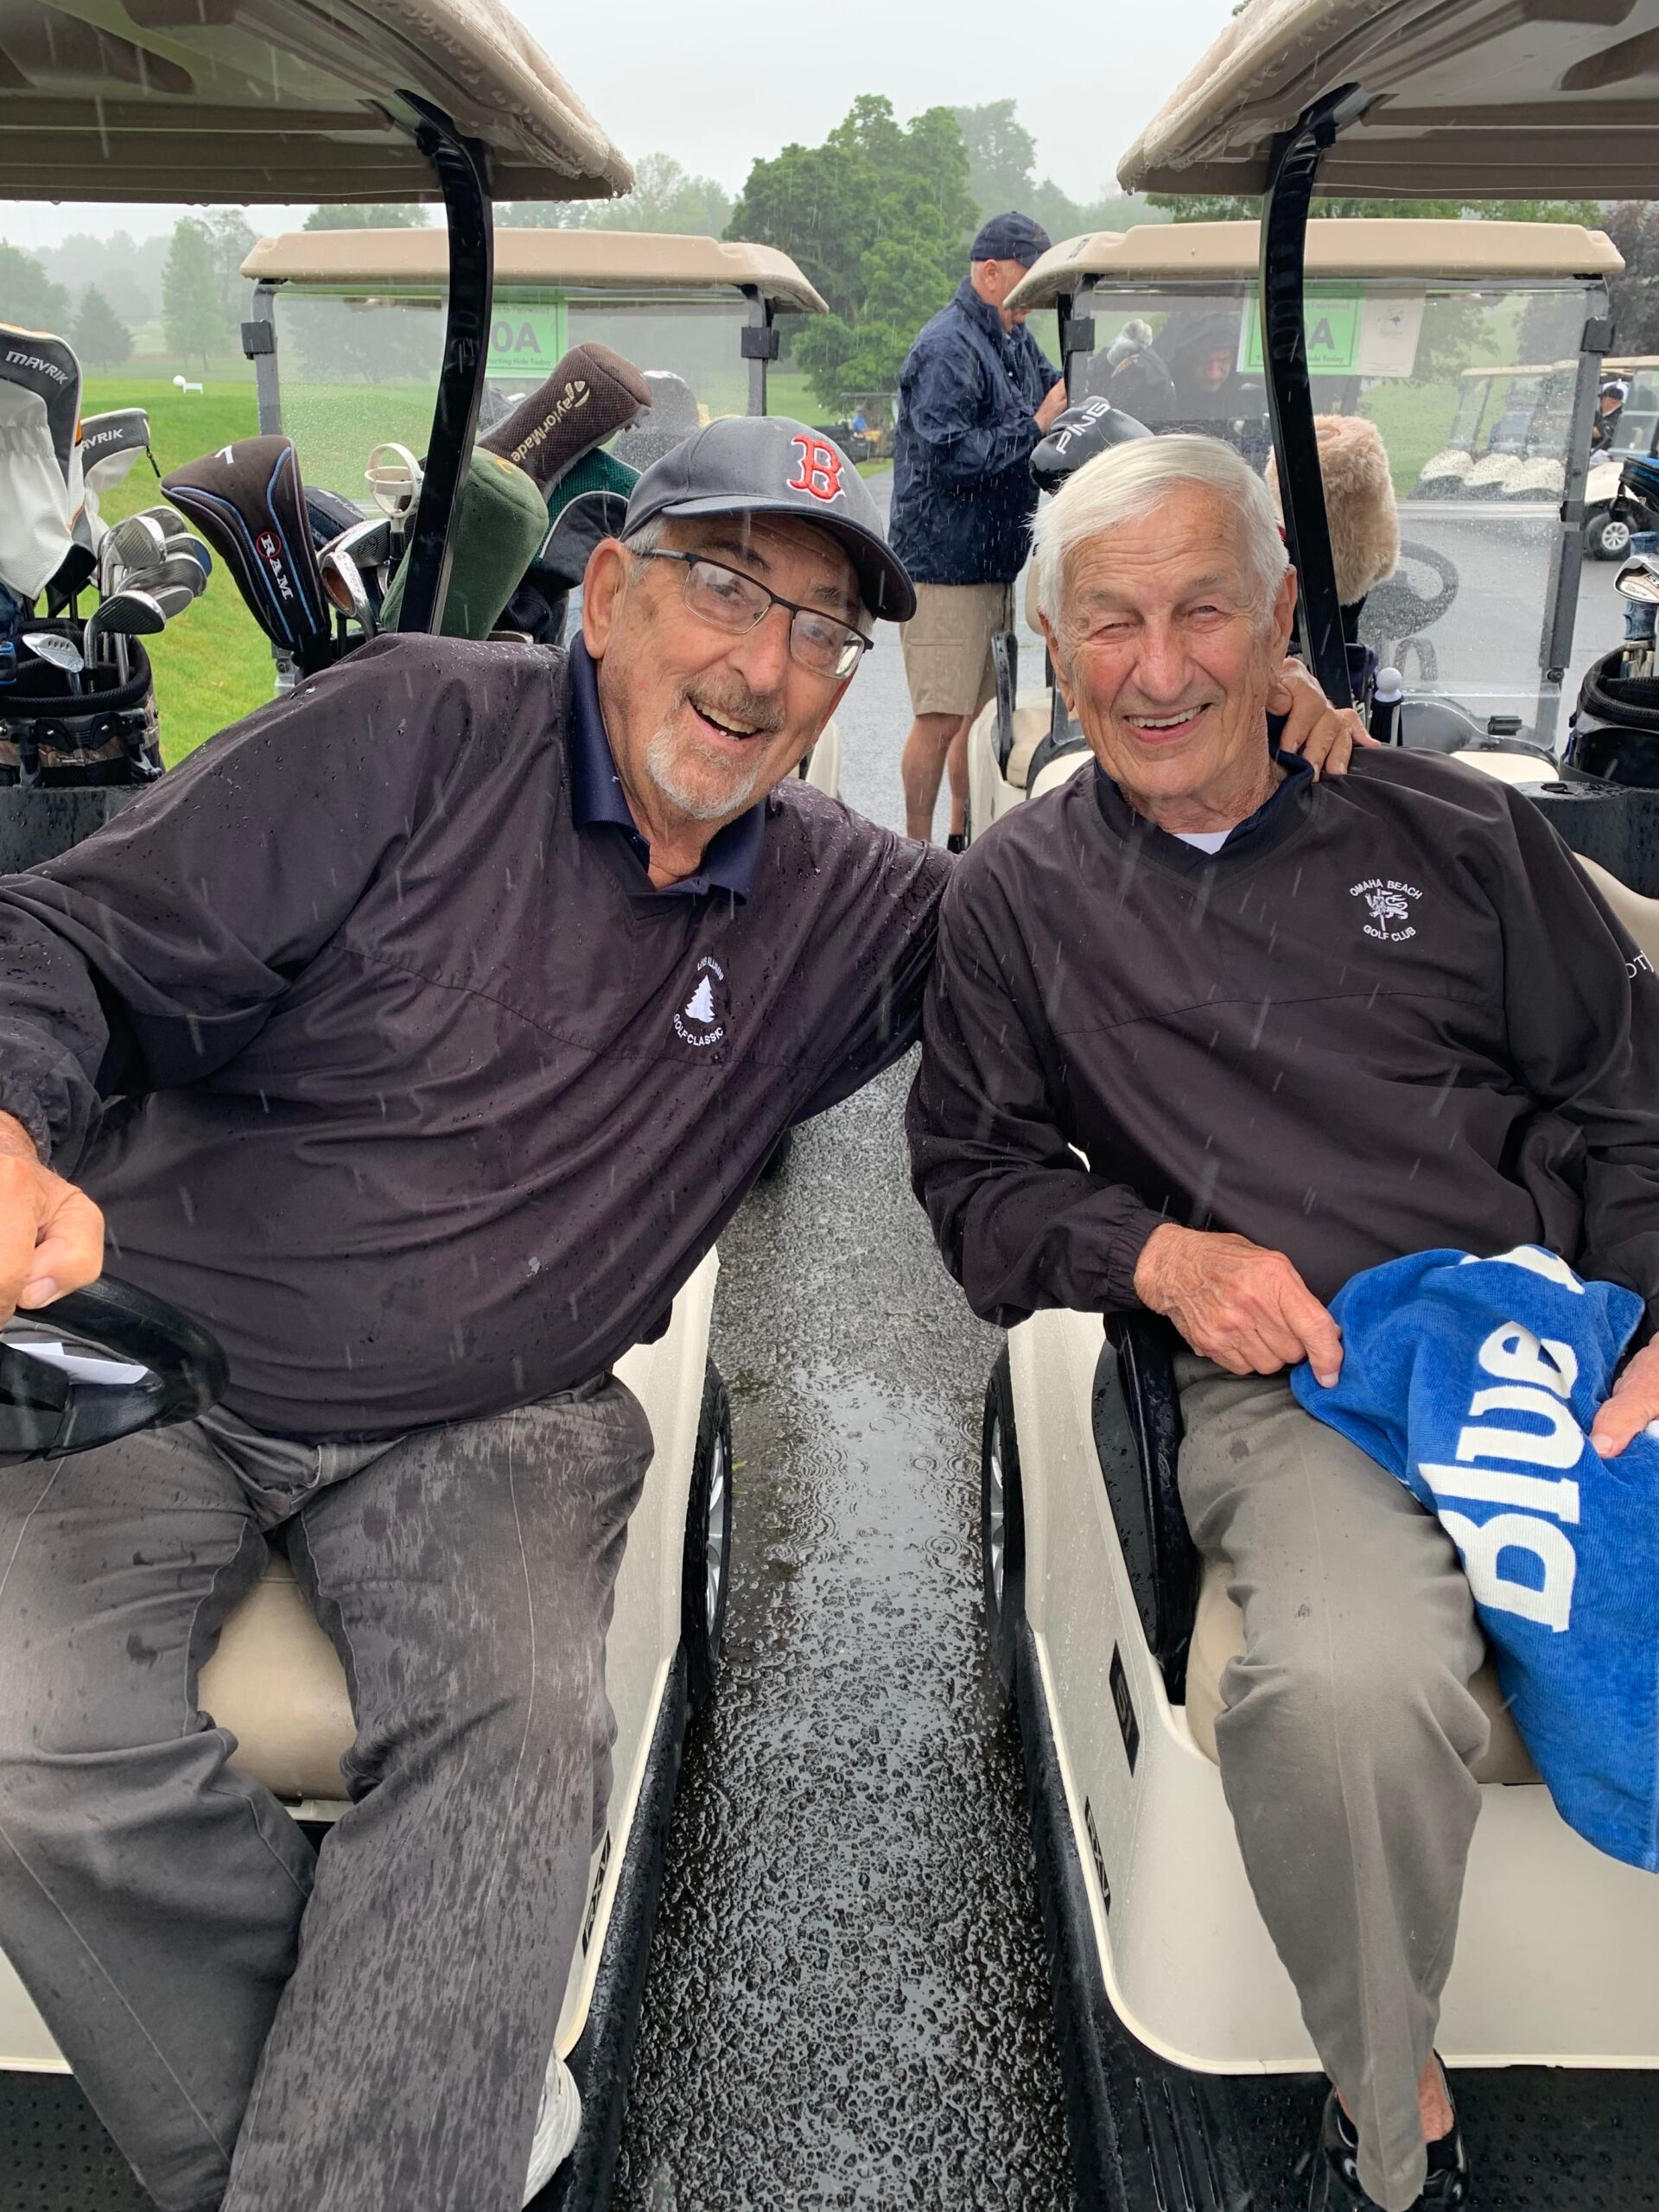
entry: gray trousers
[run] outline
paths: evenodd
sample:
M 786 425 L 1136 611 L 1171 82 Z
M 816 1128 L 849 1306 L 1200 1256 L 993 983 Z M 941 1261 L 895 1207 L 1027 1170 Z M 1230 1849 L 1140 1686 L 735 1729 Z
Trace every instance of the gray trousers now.
M 1182 1502 L 1198 1549 L 1229 1562 L 1229 1592 L 1243 1612 L 1243 1653 L 1227 1668 L 1216 1732 L 1223 1782 L 1256 1903 L 1298 1993 L 1313 2044 L 1358 2126 L 1360 2182 L 1385 2212 L 1404 2212 L 1421 2190 L 1425 2164 L 1416 2084 L 1433 2047 L 1442 1989 L 1452 1957 L 1465 1863 L 1480 1800 L 1468 1765 L 1484 1751 L 1490 1724 L 1467 1687 L 1484 1656 L 1469 1589 L 1451 1541 L 1391 1474 L 1297 1405 L 1283 1376 L 1237 1378 L 1190 1354 L 1176 1363 L 1185 1432 L 1179 1464 Z
M 413 1432 L 388 1446 L 308 1446 L 265 1439 L 219 1414 L 57 1462 L 0 1469 L 0 1940 L 97 2110 L 159 2207 L 190 2212 L 516 2212 L 608 1782 L 613 1724 L 602 1679 L 614 1583 L 652 1448 L 644 1412 L 623 1384 L 608 1378 L 498 1418 Z M 346 1669 L 358 1734 L 344 1766 L 353 1802 L 315 1857 L 304 1836 L 267 1789 L 228 1766 L 235 1740 L 196 1708 L 196 1676 L 227 1614 L 263 1569 L 266 1529 L 284 1523 L 292 1567 Z

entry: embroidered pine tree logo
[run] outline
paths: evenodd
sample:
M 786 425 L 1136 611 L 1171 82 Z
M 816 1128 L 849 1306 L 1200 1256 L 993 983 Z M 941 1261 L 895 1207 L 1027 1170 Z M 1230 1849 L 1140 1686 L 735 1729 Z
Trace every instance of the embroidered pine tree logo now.
M 706 974 L 700 979 L 696 990 L 684 1009 L 685 1018 L 704 1024 L 712 1024 L 716 1018 L 709 980 Z

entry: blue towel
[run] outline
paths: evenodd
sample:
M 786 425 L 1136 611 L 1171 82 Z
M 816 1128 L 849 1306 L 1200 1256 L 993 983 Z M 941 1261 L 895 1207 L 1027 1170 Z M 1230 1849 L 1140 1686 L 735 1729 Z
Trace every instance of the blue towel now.
M 1582 1836 L 1617 1859 L 1651 1872 L 1659 1866 L 1659 1440 L 1643 1432 L 1616 1459 L 1601 1460 L 1586 1437 L 1643 1310 L 1636 1294 L 1612 1284 L 1581 1281 L 1561 1259 L 1529 1245 L 1491 1260 L 1438 1249 L 1369 1268 L 1346 1283 L 1331 1307 L 1344 1334 L 1340 1381 L 1323 1389 L 1304 1363 L 1289 1377 L 1297 1400 L 1397 1477 L 1443 1524 L 1459 1548 L 1516 1725 L 1562 1817 Z

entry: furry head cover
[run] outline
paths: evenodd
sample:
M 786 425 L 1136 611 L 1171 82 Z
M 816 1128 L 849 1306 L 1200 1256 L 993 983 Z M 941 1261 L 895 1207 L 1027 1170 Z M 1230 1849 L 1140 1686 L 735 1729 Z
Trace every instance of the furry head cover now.
M 1399 521 L 1388 454 L 1380 430 L 1370 420 L 1357 416 L 1318 416 L 1315 420 L 1338 601 L 1344 607 L 1358 604 L 1375 586 L 1394 575 L 1400 556 Z M 1267 463 L 1267 480 L 1277 511 L 1283 516 L 1274 454 Z

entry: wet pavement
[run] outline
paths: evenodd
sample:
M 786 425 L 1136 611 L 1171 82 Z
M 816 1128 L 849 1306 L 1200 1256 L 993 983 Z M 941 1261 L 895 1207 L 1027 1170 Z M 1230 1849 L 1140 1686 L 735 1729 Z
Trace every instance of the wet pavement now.
M 613 2202 L 620 2212 L 869 2204 L 1058 2211 L 1072 2201 L 1018 1738 L 989 1700 L 979 1617 L 978 1438 L 982 1387 L 1000 1338 L 974 1320 L 940 1267 L 907 1179 L 899 1122 L 909 1065 L 801 1131 L 784 1175 L 753 1195 L 723 1241 L 713 1350 L 732 1391 L 736 1466 L 734 1560 L 725 1668 L 714 1713 L 687 1745 Z M 857 678 L 841 713 L 843 797 L 875 820 L 903 823 L 897 760 L 909 718 L 897 642 L 888 634 Z

